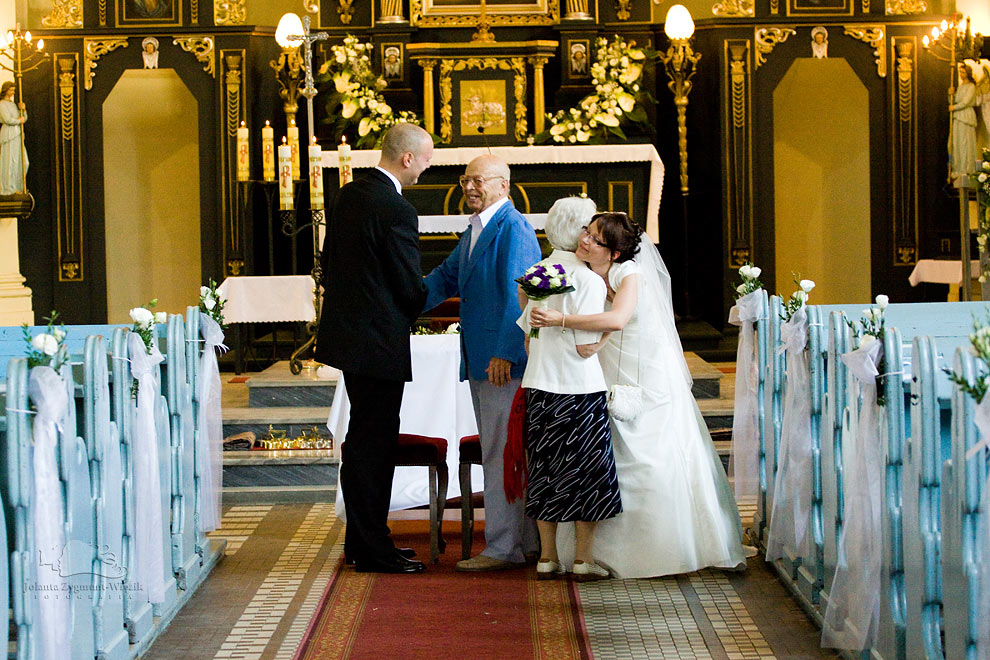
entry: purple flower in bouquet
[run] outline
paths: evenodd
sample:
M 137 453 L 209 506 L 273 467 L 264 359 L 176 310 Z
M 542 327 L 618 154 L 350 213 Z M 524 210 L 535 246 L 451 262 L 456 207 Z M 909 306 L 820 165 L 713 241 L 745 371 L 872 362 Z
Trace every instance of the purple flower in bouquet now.
M 514 280 L 519 283 L 523 291 L 530 300 L 542 301 L 552 295 L 567 293 L 576 290 L 571 284 L 562 265 L 558 264 L 553 264 L 548 267 L 539 262 L 527 270 L 522 277 Z M 532 338 L 539 338 L 539 328 L 531 328 L 529 335 Z

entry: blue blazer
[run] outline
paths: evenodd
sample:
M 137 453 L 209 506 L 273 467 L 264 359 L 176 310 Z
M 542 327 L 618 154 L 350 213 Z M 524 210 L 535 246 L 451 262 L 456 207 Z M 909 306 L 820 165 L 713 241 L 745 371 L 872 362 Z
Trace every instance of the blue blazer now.
M 541 259 L 540 247 L 532 226 L 509 202 L 501 207 L 481 232 L 474 250 L 468 258 L 473 227 L 463 233 L 456 247 L 446 260 L 425 278 L 428 294 L 424 310 L 432 309 L 449 297 L 460 295 L 461 355 L 461 379 L 487 380 L 486 370 L 493 356 L 511 361 L 511 378 L 521 378 L 526 366 L 523 331 L 515 324 L 521 312 L 518 301 L 516 278 L 522 276 L 526 269 Z

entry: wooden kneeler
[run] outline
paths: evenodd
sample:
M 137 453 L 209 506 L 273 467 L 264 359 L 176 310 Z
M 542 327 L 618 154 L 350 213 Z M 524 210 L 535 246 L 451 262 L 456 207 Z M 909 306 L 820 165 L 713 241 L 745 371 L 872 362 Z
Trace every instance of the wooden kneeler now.
M 459 482 L 461 497 L 461 525 L 462 547 L 462 559 L 470 559 L 473 542 L 474 507 L 472 499 L 473 495 L 471 484 L 471 465 L 481 465 L 482 459 L 479 435 L 472 435 L 459 439 Z

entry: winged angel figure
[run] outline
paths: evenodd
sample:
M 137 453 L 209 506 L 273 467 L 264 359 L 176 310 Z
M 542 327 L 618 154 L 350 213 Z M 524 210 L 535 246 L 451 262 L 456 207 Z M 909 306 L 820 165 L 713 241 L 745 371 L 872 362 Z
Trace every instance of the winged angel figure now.
M 972 61 L 972 68 L 977 89 L 977 101 L 979 105 L 979 112 L 977 112 L 977 137 L 978 153 L 982 153 L 982 149 L 990 149 L 990 60 L 983 59 L 978 62 Z

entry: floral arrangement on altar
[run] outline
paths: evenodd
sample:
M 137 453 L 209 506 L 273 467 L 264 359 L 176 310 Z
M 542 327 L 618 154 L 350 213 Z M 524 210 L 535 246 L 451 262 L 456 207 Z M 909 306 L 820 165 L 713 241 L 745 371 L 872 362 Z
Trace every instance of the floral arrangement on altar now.
M 969 335 L 971 346 L 971 351 L 974 355 L 986 368 L 976 376 L 975 381 L 971 386 L 962 375 L 945 366 L 943 370 L 950 378 L 952 382 L 959 386 L 961 390 L 972 397 L 977 404 L 981 403 L 990 386 L 990 312 L 988 312 L 986 320 L 982 322 L 974 317 L 974 332 Z
M 988 245 L 990 238 L 990 149 L 983 149 L 981 169 L 977 177 L 982 193 L 983 204 L 978 214 L 978 225 L 977 240 L 981 253 L 990 249 Z M 984 283 L 990 281 L 990 261 L 981 259 L 981 270 L 978 282 Z
M 816 286 L 814 281 L 806 279 L 797 280 L 799 276 L 795 276 L 794 280 L 799 288 L 790 297 L 786 302 L 781 315 L 781 319 L 786 322 L 791 320 L 794 314 L 806 304 L 810 293 Z
M 370 55 L 374 49 L 371 43 L 363 43 L 356 37 L 347 34 L 342 44 L 331 46 L 331 55 L 319 69 L 315 80 L 321 83 L 332 82 L 332 88 L 326 104 L 327 117 L 323 122 L 333 124 L 336 141 L 356 126 L 357 138 L 354 145 L 358 148 L 377 148 L 386 130 L 399 122 L 421 123 L 416 114 L 410 111 L 395 112 L 380 93 L 387 87 L 386 79 L 373 73 Z
M 595 91 L 580 101 L 576 107 L 546 115 L 551 127 L 535 137 L 536 142 L 596 144 L 606 142 L 610 134 L 622 140 L 628 139 L 621 127 L 632 125 L 648 132 L 653 132 L 643 105 L 646 101 L 654 102 L 651 96 L 643 90 L 641 84 L 645 65 L 656 59 L 657 53 L 649 48 L 635 48 L 635 41 L 626 41 L 617 35 L 610 42 L 602 36 L 596 39 L 596 60 L 590 69 Z
M 52 310 L 49 317 L 45 318 L 47 325 L 46 332 L 32 336 L 27 324 L 23 324 L 23 336 L 28 347 L 26 355 L 29 369 L 38 366 L 49 366 L 57 371 L 66 359 L 65 353 L 59 352 L 66 336 L 65 326 L 61 324 L 56 326 L 58 311 Z
M 762 269 L 748 262 L 739 268 L 739 274 L 743 282 L 735 288 L 734 293 L 736 300 L 764 287 L 759 279 Z
M 208 284 L 209 285 L 201 287 L 200 292 L 199 307 L 200 311 L 208 315 L 220 326 L 221 330 L 226 330 L 226 326 L 223 311 L 226 301 L 222 298 L 217 290 L 218 285 L 211 277 Z

